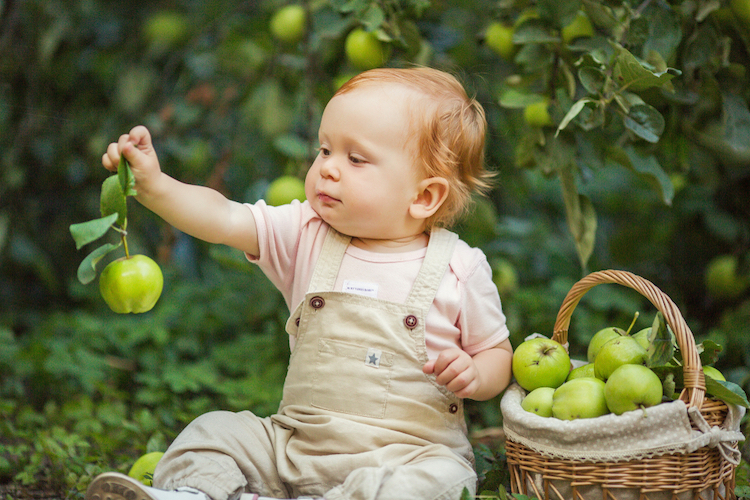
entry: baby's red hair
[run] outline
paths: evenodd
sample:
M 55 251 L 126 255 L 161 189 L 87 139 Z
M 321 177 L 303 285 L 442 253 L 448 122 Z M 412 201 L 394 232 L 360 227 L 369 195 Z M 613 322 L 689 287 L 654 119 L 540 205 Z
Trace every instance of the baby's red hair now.
M 410 143 L 415 144 L 415 155 L 425 177 L 438 177 L 446 179 L 450 186 L 447 198 L 438 210 L 427 222 L 427 229 L 434 227 L 450 227 L 469 207 L 472 192 L 485 193 L 490 187 L 489 181 L 494 174 L 485 169 L 484 160 L 485 136 L 487 125 L 483 107 L 476 99 L 468 97 L 464 88 L 454 76 L 436 69 L 421 67 L 408 69 L 380 68 L 358 74 L 339 88 L 335 95 L 343 94 L 364 86 L 391 83 L 404 85 L 422 97 L 412 104 Z

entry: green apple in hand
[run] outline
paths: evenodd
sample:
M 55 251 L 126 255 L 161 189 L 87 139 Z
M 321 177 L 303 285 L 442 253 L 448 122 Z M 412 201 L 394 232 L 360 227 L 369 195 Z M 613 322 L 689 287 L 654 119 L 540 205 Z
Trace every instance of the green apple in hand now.
M 142 313 L 151 310 L 156 303 L 161 294 L 163 286 L 163 275 L 157 263 L 145 255 L 134 255 L 127 257 L 123 257 L 108 264 L 101 273 L 99 281 L 101 295 L 110 308 L 117 313 Z
M 543 337 L 537 337 L 525 341 L 516 348 L 512 360 L 512 372 L 519 385 L 529 392 L 539 387 L 559 387 L 566 379 L 570 370 L 570 358 L 564 347 L 554 340 Z
M 622 365 L 627 364 L 646 365 L 648 358 L 647 351 L 633 338 L 629 336 L 623 336 L 611 340 L 604 345 L 596 356 L 594 363 L 595 373 L 596 377 L 606 381 L 615 370 Z
M 608 341 L 618 337 L 626 335 L 625 331 L 616 327 L 607 327 L 596 332 L 589 342 L 587 350 L 587 359 L 589 363 L 593 363 L 597 354 Z
M 605 384 L 601 379 L 590 377 L 580 377 L 567 382 L 556 389 L 553 395 L 552 413 L 555 418 L 566 420 L 572 420 L 582 418 L 594 418 L 609 413 L 604 394 Z
M 589 363 L 572 369 L 568 375 L 567 380 L 568 381 L 578 378 L 585 377 L 595 377 L 595 371 L 593 363 Z
M 553 394 L 556 389 L 551 387 L 539 387 L 528 393 L 521 402 L 521 407 L 528 412 L 534 413 L 542 417 L 548 417 L 552 416 L 552 412 Z
M 604 392 L 608 408 L 617 415 L 640 408 L 646 408 L 661 403 L 663 389 L 659 377 L 649 368 L 643 365 L 635 364 L 624 364 L 617 368 L 609 377 L 606 382 Z

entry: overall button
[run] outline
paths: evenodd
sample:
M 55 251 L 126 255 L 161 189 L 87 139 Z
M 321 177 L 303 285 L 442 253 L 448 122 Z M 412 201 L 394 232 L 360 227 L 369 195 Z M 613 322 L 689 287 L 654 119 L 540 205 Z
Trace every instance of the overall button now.
M 418 318 L 414 315 L 409 315 L 404 318 L 404 323 L 407 328 L 412 329 L 416 327 L 418 323 Z
M 319 309 L 325 306 L 325 301 L 322 297 L 316 296 L 310 300 L 310 304 L 313 309 Z
M 450 413 L 453 414 L 457 413 L 458 409 L 458 405 L 454 403 L 450 405 L 449 410 Z

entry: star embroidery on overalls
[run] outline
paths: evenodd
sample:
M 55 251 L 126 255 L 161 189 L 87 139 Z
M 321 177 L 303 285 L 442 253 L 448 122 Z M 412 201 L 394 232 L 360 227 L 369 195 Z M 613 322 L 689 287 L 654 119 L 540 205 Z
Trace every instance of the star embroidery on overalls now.
M 365 360 L 365 364 L 370 367 L 379 368 L 380 363 L 380 359 L 382 355 L 382 351 L 378 350 L 379 349 L 370 348 L 367 353 Z

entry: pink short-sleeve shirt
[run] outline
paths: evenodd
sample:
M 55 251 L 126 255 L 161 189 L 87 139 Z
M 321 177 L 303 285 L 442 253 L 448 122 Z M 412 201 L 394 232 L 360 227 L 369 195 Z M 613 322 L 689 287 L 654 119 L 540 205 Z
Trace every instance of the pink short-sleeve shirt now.
M 445 348 L 459 347 L 472 356 L 496 345 L 508 338 L 509 334 L 497 290 L 492 280 L 492 272 L 483 252 L 459 240 L 446 273 L 439 287 L 433 304 L 427 314 L 425 339 L 429 358 L 434 359 Z M 307 202 L 297 202 L 279 207 L 270 207 L 262 200 L 253 205 L 247 205 L 252 212 L 257 226 L 260 255 L 256 258 L 248 256 L 249 261 L 256 263 L 283 295 L 290 312 L 303 300 L 329 227 L 312 209 Z M 426 254 L 426 249 L 401 253 L 382 253 L 370 252 L 350 245 L 346 251 L 335 285 L 334 290 L 366 295 L 393 302 L 404 303 Z M 290 343 L 293 349 L 295 339 L 291 336 Z

